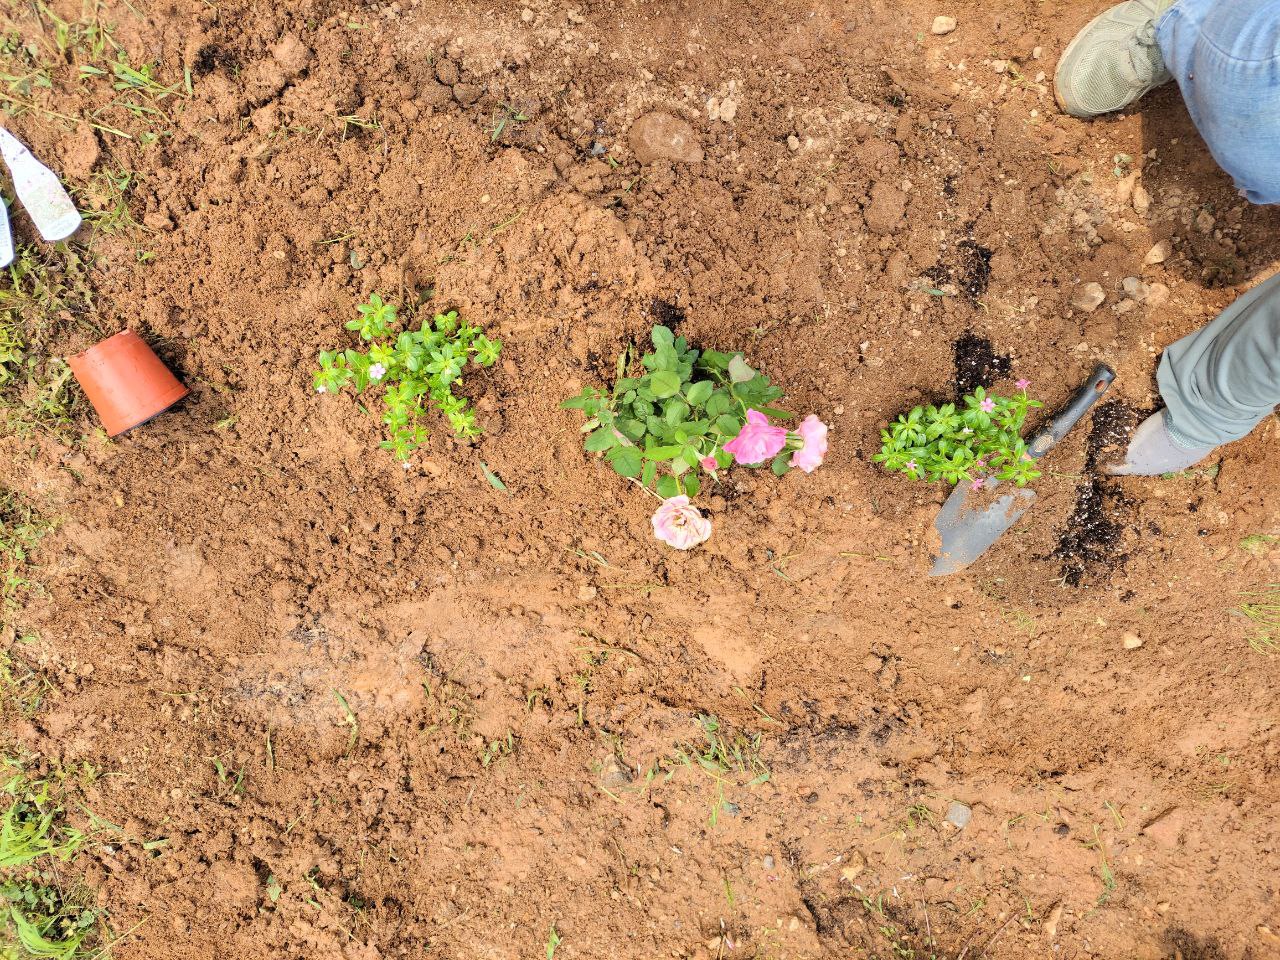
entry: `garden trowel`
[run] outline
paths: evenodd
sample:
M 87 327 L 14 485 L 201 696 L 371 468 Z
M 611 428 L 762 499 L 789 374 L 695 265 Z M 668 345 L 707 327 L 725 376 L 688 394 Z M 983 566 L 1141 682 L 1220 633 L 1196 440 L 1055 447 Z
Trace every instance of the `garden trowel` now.
M 1024 487 L 997 496 L 993 502 L 984 501 L 982 505 L 971 505 L 972 485 L 971 481 L 961 481 L 953 490 L 934 521 L 941 545 L 939 555 L 935 557 L 930 576 L 945 576 L 964 570 L 981 555 L 1009 528 L 1016 523 L 1035 500 L 1035 492 Z M 1100 363 L 1067 404 L 1036 432 L 1027 444 L 1027 452 L 1034 460 L 1043 457 L 1064 437 L 1107 390 L 1115 377 L 1114 371 Z M 983 487 L 989 491 L 998 485 L 998 481 L 987 479 Z

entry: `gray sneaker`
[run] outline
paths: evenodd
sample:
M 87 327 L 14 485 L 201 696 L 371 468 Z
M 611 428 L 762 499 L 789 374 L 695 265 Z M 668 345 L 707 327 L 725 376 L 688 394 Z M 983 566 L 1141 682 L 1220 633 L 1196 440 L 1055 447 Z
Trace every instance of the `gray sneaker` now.
M 1165 65 L 1155 37 L 1155 23 L 1177 0 L 1129 0 L 1103 12 L 1086 26 L 1067 47 L 1059 61 L 1055 76 L 1055 90 L 1058 103 L 1067 114 L 1082 118 L 1089 118 L 1125 108 L 1153 89 L 1171 80 L 1172 76 Z
M 1171 431 L 1167 409 L 1161 409 L 1149 417 L 1134 431 L 1123 460 L 1118 463 L 1106 465 L 1103 470 L 1110 475 L 1156 476 L 1184 471 L 1212 453 L 1215 447 L 1204 447 L 1192 445 L 1182 441 Z

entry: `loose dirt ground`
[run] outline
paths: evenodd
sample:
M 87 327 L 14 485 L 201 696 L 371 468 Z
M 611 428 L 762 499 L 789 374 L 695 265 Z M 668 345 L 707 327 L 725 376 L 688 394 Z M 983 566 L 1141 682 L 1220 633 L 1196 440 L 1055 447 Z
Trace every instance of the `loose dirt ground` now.
M 1280 580 L 1280 484 L 1275 419 L 1201 469 L 1171 479 L 1094 480 L 1095 457 L 1153 405 L 1157 353 L 1277 267 L 1280 216 L 1241 202 L 1196 135 L 1174 90 L 1160 90 L 1137 113 L 1087 125 L 1057 115 L 1050 84 L 1057 54 L 1101 4 L 864 2 L 364 3 L 158 0 L 102 7 L 131 61 L 189 88 L 130 114 L 107 77 L 78 75 L 85 53 L 70 49 L 28 101 L 132 135 L 132 139 L 13 106 L 5 123 L 63 172 L 87 205 L 119 210 L 103 175 L 131 173 L 119 224 L 102 214 L 85 239 L 97 309 L 50 344 L 62 356 L 127 323 L 145 334 L 194 391 L 182 407 L 111 443 L 82 403 L 68 432 L 16 431 L 0 440 L 3 483 L 58 523 L 36 555 L 43 593 L 31 596 L 4 642 L 53 686 L 35 715 L 8 723 L 9 740 L 52 764 L 89 762 L 102 771 L 83 802 L 123 832 L 76 862 L 119 934 L 120 960 L 217 957 L 544 957 L 554 927 L 557 957 L 1280 957 L 1280 658 L 1252 648 L 1239 594 Z M 787 389 L 791 407 L 830 421 L 832 454 L 822 470 L 777 480 L 738 469 L 704 499 L 717 529 L 707 547 L 680 555 L 651 538 L 651 500 L 582 453 L 579 417 L 557 403 L 608 374 L 619 351 L 662 319 L 700 345 L 741 351 Z M 1117 368 L 1116 403 L 1052 457 L 1035 510 L 969 573 L 946 581 L 926 580 L 928 529 L 945 491 L 883 474 L 870 464 L 882 424 L 912 403 L 954 395 L 957 385 L 1025 376 L 1050 405 L 1064 399 L 1098 359 Z M 456 309 L 504 342 L 504 361 L 467 381 L 487 432 L 472 446 L 437 431 L 406 472 L 377 447 L 381 428 L 348 397 L 317 397 L 309 385 L 316 352 L 349 342 L 343 324 L 369 293 Z M 702 160 L 637 162 L 632 124 L 656 110 L 688 122 Z M 9 30 L 50 48 L 50 18 L 13 2 Z M 706 717 L 718 717 L 726 762 L 682 762 L 707 748 Z M 1167 287 L 1140 304 L 1121 290 L 1129 276 Z M 1092 314 L 1071 305 L 1089 281 L 1108 293 Z M 953 800 L 973 811 L 962 831 L 943 818 Z M 937 13 L 959 19 L 953 34 L 930 34 Z M 1171 256 L 1144 266 L 1148 250 L 1167 238 Z M 506 482 L 505 494 L 484 481 L 481 460 Z M 220 782 L 211 757 L 244 780 Z

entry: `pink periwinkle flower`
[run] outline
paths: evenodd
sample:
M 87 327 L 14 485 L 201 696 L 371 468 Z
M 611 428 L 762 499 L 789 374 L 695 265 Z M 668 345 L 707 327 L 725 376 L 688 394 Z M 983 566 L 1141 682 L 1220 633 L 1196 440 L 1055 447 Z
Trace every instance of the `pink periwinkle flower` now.
M 906 462 L 904 466 L 906 470 L 914 471 L 918 470 L 918 464 L 913 459 Z
M 760 464 L 778 454 L 785 447 L 787 436 L 787 429 L 772 425 L 764 414 L 754 410 L 747 410 L 747 419 L 738 436 L 724 445 L 723 449 L 734 456 L 737 462 L 748 465 Z
M 322 394 L 327 392 L 325 385 L 318 385 L 316 388 L 316 392 Z
M 984 478 L 978 478 L 971 481 L 971 489 L 980 489 L 984 486 L 985 482 Z
M 713 456 L 707 455 L 700 460 L 700 465 L 705 471 L 713 473 L 717 470 L 718 465 L 717 462 Z
M 990 413 L 995 409 L 995 401 L 989 397 L 982 400 L 980 404 L 980 408 L 983 412 Z
M 1025 391 L 1030 385 L 1030 381 L 1025 378 L 1021 378 L 1016 381 L 1015 386 L 1020 390 Z
M 368 376 L 371 381 L 379 381 L 386 375 L 386 367 L 380 363 L 373 363 L 368 370 Z
M 802 421 L 797 430 L 803 442 L 802 447 L 793 454 L 790 462 L 791 466 L 800 468 L 809 474 L 821 465 L 828 450 L 828 426 L 815 415 L 811 414 Z
M 710 520 L 702 516 L 699 510 L 691 504 L 688 496 L 682 495 L 664 500 L 651 519 L 656 537 L 676 549 L 687 550 L 704 542 L 712 535 L 712 524 Z

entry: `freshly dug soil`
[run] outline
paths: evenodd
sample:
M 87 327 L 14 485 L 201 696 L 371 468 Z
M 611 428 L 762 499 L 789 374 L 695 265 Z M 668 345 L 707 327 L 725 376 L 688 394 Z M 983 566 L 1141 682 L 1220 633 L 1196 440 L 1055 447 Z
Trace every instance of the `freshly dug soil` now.
M 6 717 L 13 741 L 54 763 L 90 762 L 101 771 L 84 804 L 125 834 L 72 863 L 110 913 L 118 958 L 537 957 L 559 936 L 555 957 L 1280 957 L 1280 658 L 1252 650 L 1239 594 L 1280 580 L 1280 549 L 1249 537 L 1280 534 L 1276 419 L 1200 468 L 1169 479 L 1100 480 L 1087 421 L 1048 459 L 1036 506 L 968 573 L 927 580 L 931 520 L 946 491 L 875 469 L 880 428 L 905 407 L 1024 376 L 1052 409 L 1103 359 L 1120 374 L 1094 435 L 1111 446 L 1155 403 L 1157 354 L 1276 268 L 1280 216 L 1242 204 L 1195 134 L 1174 89 L 1157 91 L 1138 114 L 1084 124 L 1058 115 L 1050 86 L 1056 55 L 1102 3 L 727 3 L 168 2 L 104 7 L 131 61 L 192 89 L 163 99 L 164 120 L 123 110 L 109 77 L 80 79 L 70 52 L 35 101 L 131 133 L 133 140 L 29 111 L 6 121 L 93 203 L 104 171 L 135 173 L 126 203 L 137 229 L 90 232 L 100 324 L 140 330 L 193 391 L 181 407 L 110 443 L 81 404 L 78 442 L 40 433 L 0 438 L 3 483 L 58 522 L 35 558 L 43 589 L 4 640 L 54 687 L 30 720 Z M 789 408 L 831 423 L 831 456 L 812 476 L 734 470 L 699 499 L 716 526 L 707 546 L 677 554 L 651 537 L 651 499 L 582 450 L 581 417 L 558 402 L 610 376 L 618 353 L 658 321 L 705 347 L 739 351 L 787 390 Z M 502 361 L 465 379 L 486 433 L 471 445 L 438 429 L 405 471 L 378 447 L 382 426 L 349 396 L 317 396 L 309 380 L 318 351 L 354 343 L 344 324 L 373 291 L 404 305 L 456 310 L 503 342 Z M 1120 281 L 1132 275 L 1169 288 L 1166 304 L 1126 299 Z M 1091 314 L 1070 306 L 1077 286 L 1094 281 L 1108 298 Z M 23 3 L 7 29 L 38 40 L 44 22 Z M 55 349 L 65 356 L 90 342 L 73 324 Z M 721 761 L 700 763 L 713 716 Z M 1147 250 L 1168 238 L 1173 256 L 1144 268 Z M 937 13 L 958 18 L 954 33 L 930 34 Z M 212 757 L 244 779 L 220 781 Z M 75 21 L 79 0 L 51 7 Z

